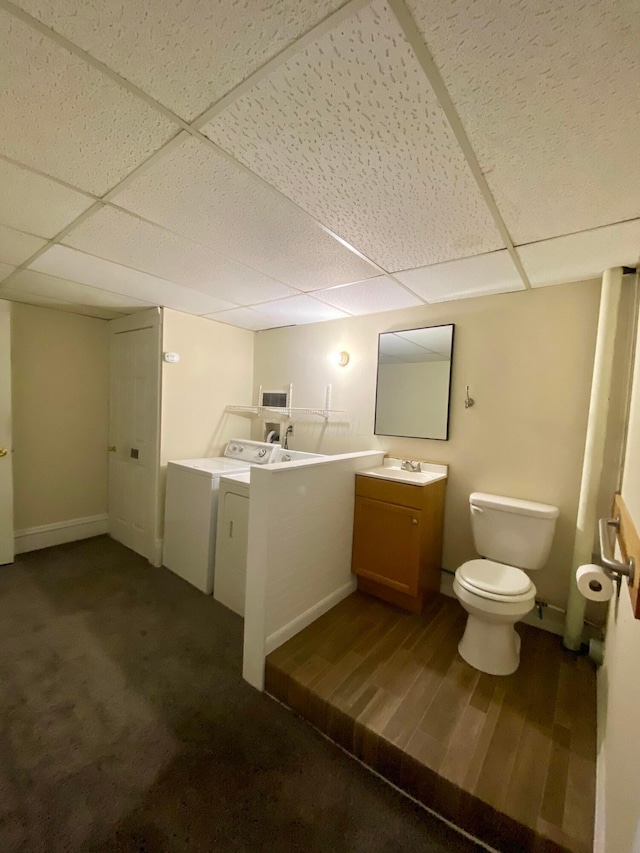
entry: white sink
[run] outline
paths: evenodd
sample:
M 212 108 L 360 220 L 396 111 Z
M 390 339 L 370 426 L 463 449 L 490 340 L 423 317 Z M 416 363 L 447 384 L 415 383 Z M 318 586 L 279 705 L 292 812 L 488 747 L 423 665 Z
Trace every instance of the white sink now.
M 386 459 L 382 466 L 358 472 L 359 474 L 408 484 L 421 486 L 447 478 L 448 474 L 448 466 L 421 462 L 421 471 L 409 471 L 401 468 L 401 460 L 391 459 Z

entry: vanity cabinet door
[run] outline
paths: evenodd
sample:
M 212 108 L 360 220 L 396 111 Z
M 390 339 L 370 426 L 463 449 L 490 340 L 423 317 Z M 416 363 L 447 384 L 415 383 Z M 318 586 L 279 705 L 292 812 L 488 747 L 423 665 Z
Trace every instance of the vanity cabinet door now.
M 357 497 L 355 504 L 352 571 L 357 575 L 411 596 L 417 596 L 419 589 L 422 528 L 422 511 L 363 497 Z

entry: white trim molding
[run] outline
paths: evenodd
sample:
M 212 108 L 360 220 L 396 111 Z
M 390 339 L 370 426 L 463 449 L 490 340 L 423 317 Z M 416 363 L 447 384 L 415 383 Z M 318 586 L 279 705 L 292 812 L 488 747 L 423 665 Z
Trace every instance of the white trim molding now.
M 266 655 L 282 645 L 344 599 L 353 593 L 356 588 L 356 580 L 354 578 L 292 621 L 266 638 L 265 649 Z
M 92 537 L 108 533 L 108 518 L 107 514 L 103 514 L 84 518 L 74 519 L 14 531 L 15 547 L 15 553 L 19 554 Z

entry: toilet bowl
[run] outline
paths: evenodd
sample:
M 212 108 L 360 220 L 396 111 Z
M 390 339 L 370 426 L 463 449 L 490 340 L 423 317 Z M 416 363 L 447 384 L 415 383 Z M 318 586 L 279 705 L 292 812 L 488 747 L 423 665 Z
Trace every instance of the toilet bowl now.
M 463 564 L 455 573 L 453 590 L 468 615 L 465 631 L 458 647 L 461 657 L 474 668 L 492 675 L 508 675 L 514 672 L 519 666 L 520 638 L 514 627 L 515 623 L 532 610 L 535 604 L 536 588 L 525 573 L 519 569 L 489 560 L 476 559 Z
M 542 568 L 549 554 L 559 508 L 550 505 L 483 493 L 473 493 L 470 497 L 471 520 L 475 546 L 484 559 L 472 559 L 460 566 L 455 573 L 453 591 L 468 614 L 464 634 L 458 647 L 461 657 L 474 668 L 492 675 L 509 675 L 519 667 L 521 639 L 513 626 L 535 607 L 536 588 L 526 572 Z

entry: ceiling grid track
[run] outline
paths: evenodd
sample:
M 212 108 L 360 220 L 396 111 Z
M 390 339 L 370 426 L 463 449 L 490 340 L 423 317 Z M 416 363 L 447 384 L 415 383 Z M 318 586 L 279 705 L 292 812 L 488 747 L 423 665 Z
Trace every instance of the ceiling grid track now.
M 459 146 L 465 158 L 514 264 L 526 288 L 531 290 L 531 284 L 520 259 L 512 239 L 485 177 L 448 90 L 425 42 L 404 0 L 386 0 L 398 22 L 439 102 Z
M 101 199 L 89 191 L 81 189 L 60 178 L 52 176 L 47 173 L 0 153 L 0 160 L 18 168 L 24 170 L 61 186 L 74 192 L 85 196 L 95 201 L 99 201 Z
M 378 273 L 391 279 L 400 287 L 424 304 L 428 304 L 426 300 L 382 267 L 354 247 L 302 207 L 200 132 L 200 128 L 301 49 L 361 9 L 369 5 L 372 0 L 350 0 L 274 56 L 189 123 L 76 44 L 22 10 L 9 0 L 0 0 L 0 7 L 114 81 L 119 86 L 142 100 L 178 126 L 178 133 L 99 198 L 62 181 L 57 182 L 96 199 L 96 203 L 70 223 L 25 261 L 0 283 L 0 289 L 9 284 L 18 273 L 27 268 L 48 249 L 56 245 L 76 227 L 164 156 L 170 152 L 184 140 L 183 132 L 190 135 L 232 163 L 237 168 L 264 184 L 315 222 L 318 227 L 358 257 L 370 264 Z M 17 163 L 15 164 L 48 178 L 51 176 Z M 311 292 L 299 291 L 312 297 Z

